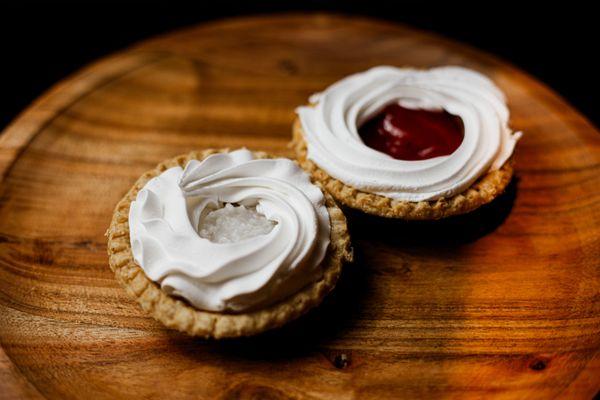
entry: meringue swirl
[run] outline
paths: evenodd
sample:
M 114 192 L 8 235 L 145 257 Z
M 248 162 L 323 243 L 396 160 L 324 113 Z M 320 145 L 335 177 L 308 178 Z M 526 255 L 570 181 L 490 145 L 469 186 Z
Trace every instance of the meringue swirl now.
M 250 151 L 243 149 L 227 153 L 211 155 L 202 161 L 191 160 L 184 169 L 178 167 L 170 168 L 148 182 L 139 192 L 135 201 L 131 203 L 129 218 L 131 246 L 134 258 L 149 278 L 158 283 L 167 293 L 184 298 L 197 308 L 209 311 L 239 312 L 266 306 L 295 293 L 308 284 L 321 278 L 323 273 L 320 263 L 324 259 L 330 240 L 330 223 L 322 192 L 296 164 L 287 159 L 255 159 Z M 225 203 L 234 203 L 254 208 L 268 219 L 277 223 L 269 233 L 230 243 L 216 243 L 198 235 L 198 225 L 209 210 L 222 207 Z
M 311 105 L 296 108 L 307 145 L 307 156 L 332 177 L 360 190 L 404 201 L 432 200 L 455 195 L 465 190 L 481 176 L 491 170 L 499 169 L 510 157 L 522 132 L 514 132 L 508 127 L 509 113 L 504 94 L 490 79 L 475 71 L 460 67 L 442 67 L 425 70 L 380 66 L 345 78 L 310 98 Z M 464 137 L 460 146 L 451 155 L 422 160 L 413 161 L 399 160 L 366 146 L 359 136 L 358 127 L 378 113 L 386 106 L 395 102 L 405 108 L 438 111 L 444 110 L 462 119 L 464 127 Z

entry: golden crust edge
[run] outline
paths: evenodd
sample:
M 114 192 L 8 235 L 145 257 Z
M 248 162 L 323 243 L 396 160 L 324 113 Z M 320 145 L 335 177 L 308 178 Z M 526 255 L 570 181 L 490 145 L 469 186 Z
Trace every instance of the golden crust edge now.
M 512 178 L 514 170 L 513 166 L 514 162 L 512 157 L 498 170 L 489 172 L 480 178 L 463 192 L 448 198 L 443 198 L 438 200 L 413 202 L 394 200 L 387 197 L 362 191 L 347 185 L 332 177 L 307 158 L 307 148 L 300 121 L 296 118 L 293 125 L 292 140 L 288 145 L 293 149 L 297 161 L 302 168 L 310 174 L 313 179 L 318 182 L 340 203 L 350 208 L 359 210 L 368 214 L 388 218 L 395 218 L 409 220 L 435 220 L 468 213 L 490 202 L 503 193 Z
M 247 313 L 233 314 L 210 312 L 199 310 L 181 300 L 167 294 L 155 283 L 148 278 L 140 266 L 134 261 L 130 245 L 128 219 L 129 207 L 140 189 L 151 179 L 171 167 L 184 165 L 191 159 L 201 160 L 212 154 L 229 152 L 229 149 L 208 149 L 177 156 L 159 163 L 155 168 L 144 173 L 115 207 L 110 225 L 106 234 L 108 238 L 107 250 L 109 257 L 109 265 L 119 283 L 140 305 L 143 309 L 168 328 L 175 329 L 193 336 L 216 339 L 249 336 L 279 327 L 292 320 L 296 319 L 321 303 L 324 298 L 336 285 L 344 263 L 352 261 L 353 255 L 345 216 L 330 194 L 316 182 L 323 192 L 330 219 L 331 229 L 331 242 L 323 263 L 323 277 L 284 300 L 268 307 Z M 252 152 L 257 158 L 273 158 L 263 152 Z

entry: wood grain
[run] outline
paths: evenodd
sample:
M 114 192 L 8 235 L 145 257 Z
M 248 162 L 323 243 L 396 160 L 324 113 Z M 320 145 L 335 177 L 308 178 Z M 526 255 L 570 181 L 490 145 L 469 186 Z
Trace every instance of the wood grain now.
M 279 399 L 424 398 L 592 398 L 600 388 L 600 135 L 586 120 L 549 89 L 506 63 L 467 47 L 405 27 L 365 19 L 326 15 L 285 15 L 226 20 L 155 38 L 93 65 L 54 87 L 11 124 L 0 137 L 0 398 L 275 398 Z M 104 234 L 114 205 L 141 173 L 163 159 L 198 148 L 246 146 L 286 156 L 294 107 L 305 102 L 307 96 L 346 75 L 379 64 L 422 66 L 461 64 L 489 74 L 508 95 L 514 127 L 525 132 L 516 154 L 517 176 L 504 196 L 474 214 L 433 224 L 389 223 L 355 214 L 348 215 L 358 261 L 347 269 L 335 293 L 316 311 L 284 329 L 252 339 L 214 343 L 198 340 L 167 330 L 143 313 L 117 284 L 107 264 Z

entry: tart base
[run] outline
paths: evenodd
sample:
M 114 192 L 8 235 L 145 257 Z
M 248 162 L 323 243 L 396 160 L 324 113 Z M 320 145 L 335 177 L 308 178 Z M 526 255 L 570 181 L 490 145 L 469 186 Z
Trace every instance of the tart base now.
M 219 150 L 210 149 L 179 156 L 162 162 L 155 168 L 142 175 L 115 208 L 110 226 L 107 232 L 108 244 L 109 265 L 117 280 L 145 311 L 169 328 L 175 329 L 193 336 L 220 339 L 254 335 L 270 329 L 278 327 L 300 316 L 321 303 L 323 299 L 335 286 L 344 263 L 352 261 L 352 254 L 345 216 L 328 193 L 323 189 L 331 226 L 331 242 L 322 264 L 323 270 L 322 278 L 282 301 L 262 309 L 245 313 L 232 314 L 203 311 L 195 308 L 183 300 L 169 295 L 161 290 L 160 286 L 148 278 L 141 267 L 134 260 L 130 243 L 128 219 L 130 205 L 135 199 L 139 190 L 151 179 L 159 175 L 168 168 L 179 166 L 184 167 L 190 159 L 202 160 L 212 154 L 225 152 L 229 149 Z M 252 152 L 258 158 L 273 158 L 265 153 Z
M 300 121 L 297 117 L 293 125 L 293 136 L 290 146 L 294 150 L 297 160 L 301 167 L 311 175 L 313 180 L 320 183 L 337 201 L 346 206 L 376 216 L 409 220 L 434 220 L 467 213 L 481 206 L 490 202 L 504 192 L 513 175 L 513 159 L 509 159 L 499 170 L 488 172 L 463 192 L 448 198 L 442 198 L 435 200 L 414 202 L 395 200 L 385 196 L 362 191 L 347 185 L 329 175 L 312 161 L 307 158 L 307 147 Z

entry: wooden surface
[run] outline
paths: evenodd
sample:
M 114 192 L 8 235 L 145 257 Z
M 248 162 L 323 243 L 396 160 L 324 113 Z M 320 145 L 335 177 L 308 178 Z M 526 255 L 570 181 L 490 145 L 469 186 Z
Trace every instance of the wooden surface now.
M 423 33 L 382 22 L 326 15 L 293 15 L 238 19 L 213 23 L 154 39 L 91 66 L 50 90 L 5 130 L 0 140 L 0 398 L 203 398 L 348 399 L 355 398 L 592 398 L 600 389 L 600 134 L 583 117 L 547 88 L 512 67 L 472 49 Z M 141 173 L 163 159 L 195 148 L 244 146 L 286 155 L 294 107 L 305 102 L 308 95 L 346 75 L 379 64 L 422 66 L 461 64 L 487 73 L 506 91 L 512 111 L 512 126 L 526 132 L 516 151 L 517 177 L 503 197 L 473 215 L 431 224 L 391 224 L 358 215 L 349 215 L 358 263 L 347 268 L 335 293 L 316 311 L 284 329 L 257 338 L 219 343 L 198 340 L 167 330 L 143 313 L 117 284 L 108 267 L 104 235 L 114 205 Z

